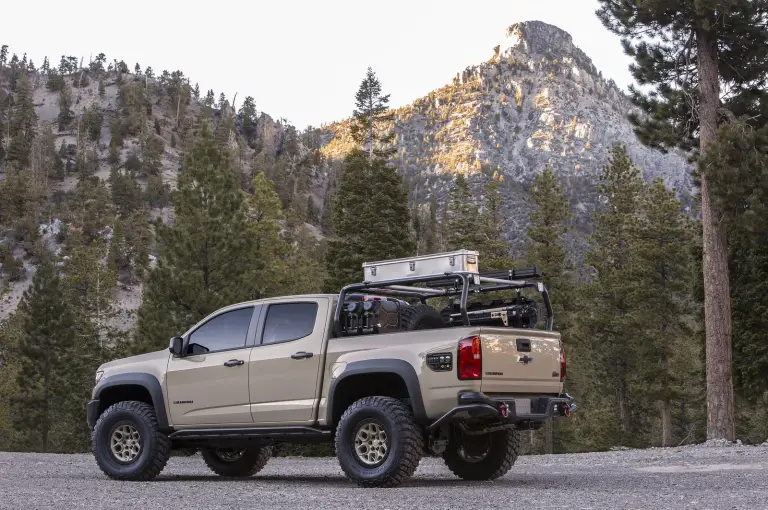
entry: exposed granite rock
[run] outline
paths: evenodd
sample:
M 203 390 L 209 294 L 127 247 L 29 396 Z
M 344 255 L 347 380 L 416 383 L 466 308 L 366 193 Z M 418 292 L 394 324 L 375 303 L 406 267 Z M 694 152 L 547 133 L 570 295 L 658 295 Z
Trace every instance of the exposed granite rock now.
M 633 160 L 643 171 L 646 179 L 662 178 L 667 186 L 676 188 L 684 203 L 688 203 L 692 190 L 689 165 L 682 154 L 663 154 L 645 147 L 637 140 L 627 116 L 634 107 L 612 80 L 605 80 L 587 55 L 573 44 L 571 36 L 563 30 L 539 21 L 510 25 L 504 44 L 497 46 L 488 62 L 469 67 L 455 77 L 453 82 L 396 111 L 394 124 L 397 152 L 393 162 L 403 172 L 418 203 L 427 204 L 434 193 L 442 205 L 447 199 L 453 174 L 460 172 L 470 175 L 480 200 L 482 184 L 495 175 L 503 180 L 502 190 L 509 227 L 507 237 L 517 252 L 524 245 L 528 211 L 525 193 L 537 175 L 550 165 L 561 179 L 577 214 L 574 220 L 574 232 L 567 243 L 578 259 L 585 249 L 591 214 L 599 200 L 594 185 L 615 144 L 625 144 Z M 347 122 L 330 125 L 323 134 L 326 154 L 339 158 L 350 146 Z

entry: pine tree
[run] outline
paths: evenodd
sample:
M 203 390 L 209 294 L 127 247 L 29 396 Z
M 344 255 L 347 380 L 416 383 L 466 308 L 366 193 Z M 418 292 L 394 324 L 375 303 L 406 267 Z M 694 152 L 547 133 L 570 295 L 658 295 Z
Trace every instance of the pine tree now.
M 606 395 L 616 394 L 616 401 L 609 409 L 615 409 L 617 415 L 611 415 L 610 422 L 618 425 L 618 430 L 610 426 L 602 439 L 613 445 L 633 444 L 639 441 L 638 408 L 629 404 L 632 400 L 630 378 L 636 371 L 638 343 L 629 273 L 632 262 L 632 250 L 644 186 L 639 170 L 634 166 L 623 146 L 612 148 L 610 164 L 604 168 L 598 190 L 605 203 L 594 217 L 594 230 L 590 238 L 590 249 L 585 256 L 585 261 L 594 273 L 592 282 L 586 286 L 582 302 L 584 309 L 580 315 L 582 342 L 589 351 L 581 354 L 590 354 L 596 363 L 594 377 L 605 381 L 606 386 L 595 390 Z
M 112 233 L 112 239 L 110 243 L 109 250 L 110 259 L 114 265 L 115 271 L 123 271 L 131 267 L 131 262 L 128 256 L 128 248 L 125 243 L 125 228 L 121 219 L 118 217 L 115 221 L 115 227 Z
M 253 227 L 248 220 L 243 195 L 233 177 L 229 154 L 217 147 L 207 126 L 202 126 L 200 138 L 186 155 L 173 200 L 175 211 L 173 227 L 157 223 L 157 235 L 160 248 L 157 265 L 150 274 L 139 315 L 136 338 L 138 351 L 165 347 L 170 337 L 183 331 L 197 320 L 223 306 L 249 298 L 259 289 L 258 272 L 254 266 L 257 239 Z
M 437 211 L 438 207 L 436 197 L 433 195 L 429 205 L 429 215 L 426 228 L 425 245 L 425 250 L 427 254 L 435 253 L 439 251 L 439 244 L 438 239 L 440 227 L 437 220 Z
M 153 134 L 149 134 L 142 140 L 141 153 L 142 168 L 147 175 L 159 175 L 162 168 L 162 159 L 165 149 L 163 139 Z
M 65 85 L 61 90 L 59 100 L 59 105 L 60 111 L 58 117 L 58 129 L 60 133 L 67 130 L 74 119 L 74 113 L 71 108 L 72 102 L 71 92 L 68 86 Z
M 253 97 L 247 96 L 240 109 L 239 114 L 242 124 L 242 131 L 246 140 L 250 143 L 255 139 L 257 126 L 257 115 L 255 103 Z
M 29 158 L 32 147 L 32 143 L 36 135 L 37 123 L 37 117 L 32 100 L 32 88 L 25 72 L 21 78 L 13 108 L 10 126 L 10 143 L 8 148 L 7 161 L 16 163 L 20 169 L 29 165 Z
M 506 219 L 503 214 L 502 209 L 504 204 L 499 190 L 500 180 L 492 179 L 486 184 L 484 200 L 484 211 L 480 218 L 482 229 L 482 241 L 475 249 L 480 251 L 483 256 L 483 266 L 489 269 L 508 269 L 511 263 L 510 249 L 503 237 L 503 233 L 506 229 Z
M 193 90 L 193 97 L 196 99 L 194 100 L 199 100 L 200 96 L 200 90 L 199 85 L 197 82 Z
M 713 207 L 729 228 L 730 262 L 733 291 L 733 351 L 734 381 L 740 397 L 746 402 L 748 416 L 760 403 L 765 409 L 765 401 L 761 398 L 768 390 L 768 381 L 765 376 L 768 365 L 768 347 L 761 333 L 768 324 L 768 294 L 764 289 L 768 267 L 768 163 L 768 125 L 755 129 L 746 120 L 720 127 L 717 138 L 700 162 L 700 167 L 709 174 L 712 188 Z
M 526 233 L 530 241 L 526 248 L 526 259 L 530 264 L 539 268 L 544 273 L 543 282 L 548 288 L 553 310 L 555 329 L 560 332 L 570 359 L 575 359 L 571 347 L 572 339 L 570 334 L 571 322 L 574 310 L 575 290 L 573 268 L 567 261 L 567 250 L 564 244 L 564 238 L 568 230 L 568 224 L 571 214 L 569 204 L 551 169 L 547 168 L 542 173 L 537 175 L 530 192 L 530 199 L 534 208 L 529 216 L 530 224 Z M 544 425 L 544 453 L 553 453 L 556 441 L 554 428 L 555 424 L 550 420 Z M 580 396 L 578 389 L 568 380 L 568 391 Z
M 98 94 L 101 99 L 104 99 L 105 95 L 105 83 L 102 75 L 99 76 L 98 90 Z
M 281 284 L 281 294 L 291 295 L 296 294 L 310 294 L 322 292 L 327 278 L 324 261 L 324 245 L 315 238 L 306 225 L 301 224 L 286 234 L 288 247 L 288 253 L 285 258 L 283 274 Z
M 328 245 L 327 258 L 328 281 L 326 287 L 330 292 L 336 292 L 344 285 L 362 280 L 362 262 L 404 257 L 413 254 L 415 246 L 411 231 L 407 195 L 401 176 L 381 158 L 375 158 L 371 164 L 366 153 L 356 149 L 346 156 L 338 189 L 335 193 L 332 208 L 333 236 Z
M 285 267 L 282 261 L 289 255 L 289 248 L 285 241 L 280 235 L 281 227 L 277 222 L 285 219 L 280 199 L 274 189 L 274 185 L 262 172 L 253 177 L 251 184 L 251 194 L 248 195 L 246 203 L 249 218 L 253 225 L 255 234 L 254 261 L 254 268 L 257 272 L 259 285 L 256 289 L 257 294 L 265 298 L 283 290 L 282 285 L 277 284 Z
M 99 142 L 101 135 L 103 120 L 103 114 L 97 105 L 93 105 L 92 107 L 85 109 L 82 118 L 82 127 L 87 131 L 89 139 L 94 142 Z
M 699 356 L 697 341 L 690 324 L 694 312 L 692 295 L 695 265 L 692 259 L 693 229 L 688 224 L 673 190 L 667 190 L 661 180 L 657 179 L 651 185 L 643 200 L 644 218 L 632 248 L 633 264 L 629 272 L 631 281 L 637 283 L 631 287 L 635 313 L 643 317 L 642 326 L 636 333 L 643 336 L 640 346 L 639 370 L 646 387 L 646 397 L 657 403 L 662 425 L 661 446 L 672 446 L 674 434 L 673 409 L 691 393 L 688 389 L 696 378 L 697 360 Z
M 204 106 L 205 106 L 209 108 L 213 108 L 215 102 L 215 98 L 214 91 L 212 90 L 208 90 L 208 91 L 203 102 Z
M 5 66 L 7 62 L 8 49 L 8 45 L 2 45 L 0 48 L 0 69 L 4 67 L 6 67 Z
M 35 435 L 30 439 L 39 444 L 43 452 L 49 451 L 51 429 L 59 418 L 66 414 L 68 398 L 72 389 L 70 372 L 76 343 L 75 317 L 65 297 L 60 280 L 52 263 L 47 260 L 38 267 L 31 286 L 24 294 L 18 310 L 23 314 L 23 334 L 19 347 L 20 370 L 18 376 L 19 394 L 12 400 L 16 419 L 14 424 L 20 432 Z
M 648 94 L 632 88 L 632 100 L 646 116 L 632 116 L 639 138 L 648 145 L 665 150 L 676 147 L 688 150 L 696 148 L 703 155 L 715 139 L 719 122 L 744 114 L 757 115 L 766 94 L 762 87 L 768 75 L 768 32 L 762 23 L 768 13 L 767 2 L 752 0 L 678 0 L 672 4 L 661 1 L 637 2 L 600 0 L 602 5 L 597 14 L 608 29 L 624 38 L 624 50 L 637 62 L 631 68 L 638 83 L 652 86 Z M 734 403 L 731 375 L 732 326 L 727 237 L 726 229 L 712 208 L 709 174 L 701 173 L 701 209 L 703 233 L 703 273 L 707 354 L 708 438 L 735 440 Z
M 393 149 L 385 147 L 392 141 L 394 136 L 391 125 L 393 114 L 388 110 L 389 94 L 383 96 L 381 84 L 372 69 L 369 67 L 356 95 L 356 108 L 353 113 L 353 121 L 351 127 L 352 137 L 359 146 L 368 152 L 369 163 L 373 162 L 374 156 L 385 157 L 392 154 Z
M 530 198 L 534 208 L 529 217 L 530 223 L 527 233 L 530 240 L 526 250 L 526 259 L 544 273 L 543 281 L 551 291 L 556 328 L 562 332 L 568 324 L 569 312 L 573 311 L 572 300 L 573 282 L 574 276 L 572 272 L 574 268 L 567 262 L 567 252 L 564 239 L 567 233 L 571 213 L 568 201 L 552 170 L 548 168 L 537 175 L 530 192 Z
M 102 360 L 111 335 L 108 324 L 115 316 L 114 295 L 117 279 L 116 269 L 109 267 L 109 248 L 105 239 L 100 237 L 90 240 L 86 238 L 74 236 L 69 239 L 68 253 L 69 257 L 65 265 L 65 275 L 64 282 L 67 299 L 78 318 L 77 328 L 80 339 L 85 339 L 85 349 L 95 355 L 94 361 Z
M 9 281 L 13 282 L 22 279 L 26 272 L 22 261 L 15 258 L 12 253 L 8 252 L 2 262 L 2 270 L 6 275 Z
M 447 208 L 447 220 L 445 224 L 446 234 L 445 242 L 447 250 L 456 250 L 460 249 L 477 250 L 484 240 L 484 235 L 479 209 L 474 203 L 467 179 L 464 175 L 459 173 L 456 176 Z M 480 257 L 484 256 L 481 251 Z
M 37 137 L 34 142 L 31 159 L 31 166 L 35 181 L 39 182 L 42 186 L 47 187 L 49 180 L 56 178 L 62 164 L 55 145 L 56 138 L 50 126 L 46 126 L 41 136 Z

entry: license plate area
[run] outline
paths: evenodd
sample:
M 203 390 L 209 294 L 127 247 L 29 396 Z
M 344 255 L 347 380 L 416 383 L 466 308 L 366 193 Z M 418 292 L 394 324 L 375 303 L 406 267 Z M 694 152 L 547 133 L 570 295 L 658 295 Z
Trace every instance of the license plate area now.
M 527 415 L 531 414 L 531 399 L 527 398 L 514 398 L 515 406 L 515 413 L 518 415 Z

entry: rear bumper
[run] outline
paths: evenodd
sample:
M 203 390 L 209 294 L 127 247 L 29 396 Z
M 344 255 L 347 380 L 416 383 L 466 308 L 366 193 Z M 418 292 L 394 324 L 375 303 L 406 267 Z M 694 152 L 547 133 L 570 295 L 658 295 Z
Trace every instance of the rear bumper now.
M 577 409 L 573 399 L 569 394 L 563 394 L 557 397 L 512 398 L 492 398 L 481 392 L 463 392 L 458 395 L 458 405 L 442 416 L 429 426 L 428 430 L 435 430 L 444 425 L 449 423 L 475 421 L 482 422 L 494 422 L 498 424 L 513 424 L 522 426 L 538 423 L 557 416 L 568 416 Z
M 100 403 L 99 399 L 95 399 L 89 401 L 87 405 L 87 423 L 90 430 L 92 430 L 98 417 L 98 412 Z

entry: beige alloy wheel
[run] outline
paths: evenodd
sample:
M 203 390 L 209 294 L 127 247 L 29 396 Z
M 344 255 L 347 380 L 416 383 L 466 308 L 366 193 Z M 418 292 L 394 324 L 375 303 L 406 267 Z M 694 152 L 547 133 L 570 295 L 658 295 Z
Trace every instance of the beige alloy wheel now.
M 355 452 L 360 462 L 368 466 L 373 466 L 381 464 L 386 458 L 388 450 L 387 437 L 386 431 L 381 423 L 375 420 L 370 420 L 362 423 L 358 428 L 355 437 Z
M 110 450 L 115 459 L 122 463 L 126 464 L 134 462 L 138 457 L 141 452 L 141 437 L 137 429 L 131 424 L 124 423 L 114 429 L 110 437 Z

